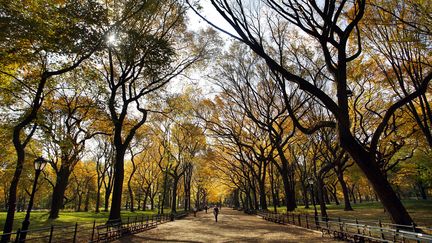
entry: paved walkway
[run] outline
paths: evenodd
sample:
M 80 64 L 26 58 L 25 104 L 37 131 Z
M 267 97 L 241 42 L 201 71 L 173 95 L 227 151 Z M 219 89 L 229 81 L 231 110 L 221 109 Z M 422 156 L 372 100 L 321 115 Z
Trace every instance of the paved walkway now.
M 188 242 L 192 243 L 199 242 L 309 242 L 337 242 L 332 239 L 327 237 L 321 237 L 321 232 L 314 231 L 291 225 L 281 225 L 266 221 L 259 217 L 254 215 L 251 216 L 229 208 L 222 208 L 218 218 L 218 222 L 216 223 L 210 209 L 206 215 L 205 211 L 197 213 L 197 217 L 189 216 L 183 219 L 159 225 L 155 228 L 147 231 L 118 240 L 117 242 Z

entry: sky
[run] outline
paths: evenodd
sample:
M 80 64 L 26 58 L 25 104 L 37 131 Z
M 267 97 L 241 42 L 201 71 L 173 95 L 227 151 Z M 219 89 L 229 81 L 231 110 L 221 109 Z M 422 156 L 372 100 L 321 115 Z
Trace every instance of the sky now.
M 208 79 L 207 74 L 210 70 L 198 71 L 188 74 L 188 79 L 185 83 L 185 79 L 172 81 L 167 88 L 172 92 L 181 92 L 183 88 L 187 85 L 193 85 L 197 84 L 201 89 L 206 97 L 213 98 L 217 93 L 218 88 L 213 85 Z M 202 15 L 217 26 L 232 33 L 235 33 L 231 26 L 219 14 L 212 4 L 208 1 L 199 1 L 202 7 L 199 11 L 201 15 Z M 198 32 L 200 30 L 205 29 L 211 27 L 208 23 L 196 14 L 193 10 L 189 9 L 187 14 L 189 19 L 188 26 L 189 30 Z M 220 45 L 224 45 L 224 49 L 227 49 L 232 39 L 227 35 L 219 31 L 217 31 L 224 42 L 224 43 Z

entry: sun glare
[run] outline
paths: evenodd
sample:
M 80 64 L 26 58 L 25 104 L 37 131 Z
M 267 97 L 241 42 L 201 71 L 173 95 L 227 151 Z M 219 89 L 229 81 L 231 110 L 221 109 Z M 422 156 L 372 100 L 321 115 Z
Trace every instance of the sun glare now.
M 110 45 L 115 45 L 116 43 L 116 39 L 117 41 L 115 34 L 110 34 L 107 38 L 107 43 Z

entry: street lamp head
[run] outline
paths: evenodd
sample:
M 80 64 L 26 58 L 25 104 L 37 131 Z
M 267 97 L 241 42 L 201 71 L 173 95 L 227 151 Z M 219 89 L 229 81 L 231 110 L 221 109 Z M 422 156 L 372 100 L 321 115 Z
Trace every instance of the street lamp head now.
M 48 161 L 46 160 L 42 157 L 39 157 L 34 160 L 34 167 L 36 171 L 42 171 L 45 167 Z
M 309 185 L 313 185 L 314 183 L 314 182 L 313 178 L 309 177 L 307 180 L 307 181 Z

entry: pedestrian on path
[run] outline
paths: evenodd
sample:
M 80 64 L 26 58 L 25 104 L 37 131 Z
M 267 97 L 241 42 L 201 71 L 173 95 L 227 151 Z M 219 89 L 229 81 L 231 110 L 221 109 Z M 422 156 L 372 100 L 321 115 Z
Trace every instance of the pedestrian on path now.
M 219 213 L 219 208 L 216 206 L 215 205 L 213 212 L 213 213 L 215 217 L 215 221 L 217 222 L 217 218 Z
M 208 207 L 209 206 L 205 205 L 205 213 L 207 214 Z

